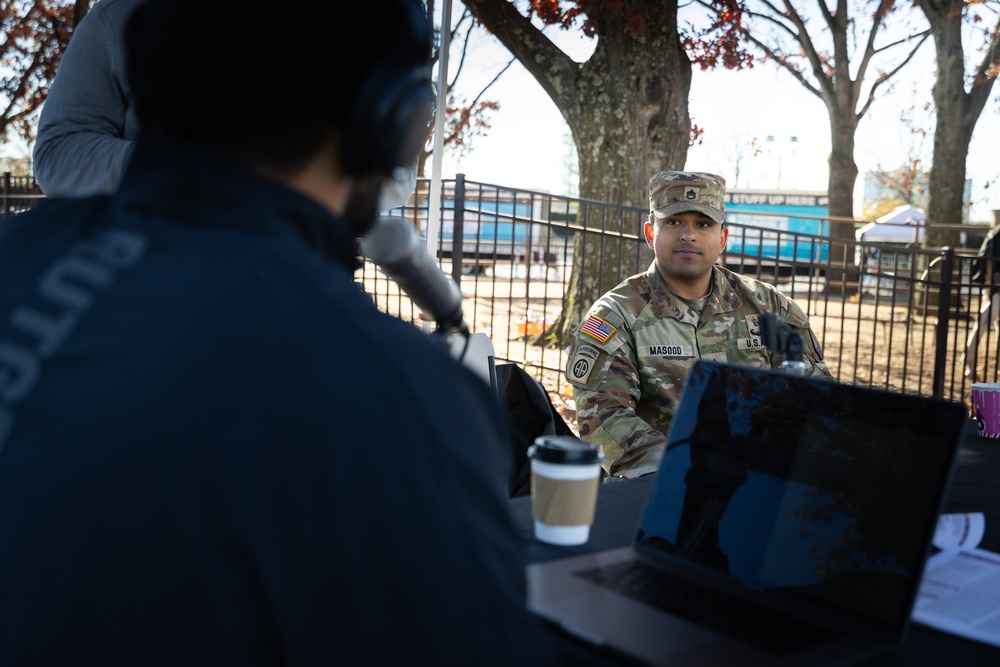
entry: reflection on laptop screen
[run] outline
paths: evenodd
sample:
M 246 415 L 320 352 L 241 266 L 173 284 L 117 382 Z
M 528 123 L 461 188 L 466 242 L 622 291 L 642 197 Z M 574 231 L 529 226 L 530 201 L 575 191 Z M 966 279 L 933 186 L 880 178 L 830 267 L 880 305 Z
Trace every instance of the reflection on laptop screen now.
M 913 590 L 903 577 L 920 569 L 955 446 L 962 414 L 957 404 L 743 367 L 697 362 L 692 370 L 668 438 L 663 460 L 656 489 L 684 489 L 683 495 L 653 491 L 635 545 L 644 552 L 669 552 L 766 588 L 790 590 L 864 615 L 880 623 L 895 625 L 907 609 Z

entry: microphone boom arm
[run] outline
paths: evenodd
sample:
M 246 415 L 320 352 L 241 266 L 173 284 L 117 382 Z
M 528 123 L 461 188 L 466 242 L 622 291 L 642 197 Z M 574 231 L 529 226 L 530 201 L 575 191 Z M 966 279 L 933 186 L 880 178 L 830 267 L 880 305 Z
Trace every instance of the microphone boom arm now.
M 361 246 L 362 254 L 374 262 L 389 277 L 394 280 L 420 310 L 434 320 L 438 327 L 437 331 L 447 335 L 451 333 L 469 334 L 462 308 L 462 295 L 456 282 L 444 273 L 430 254 L 410 223 L 402 217 L 380 217 L 362 240 Z

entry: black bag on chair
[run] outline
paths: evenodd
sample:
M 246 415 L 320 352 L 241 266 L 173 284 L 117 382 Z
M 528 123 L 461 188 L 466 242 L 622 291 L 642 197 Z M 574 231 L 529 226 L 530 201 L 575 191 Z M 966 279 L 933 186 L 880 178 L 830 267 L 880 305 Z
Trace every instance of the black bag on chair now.
M 496 371 L 500 401 L 508 418 L 513 465 L 511 477 L 508 482 L 509 497 L 530 495 L 530 462 L 526 453 L 536 437 L 547 435 L 575 435 L 556 410 L 547 392 L 541 384 L 516 364 L 508 363 L 496 365 Z

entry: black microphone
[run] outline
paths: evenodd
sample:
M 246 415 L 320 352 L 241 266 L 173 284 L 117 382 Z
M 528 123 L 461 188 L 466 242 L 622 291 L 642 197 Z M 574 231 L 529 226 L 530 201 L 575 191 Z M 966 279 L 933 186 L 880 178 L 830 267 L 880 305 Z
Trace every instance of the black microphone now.
M 781 369 L 793 375 L 803 375 L 806 367 L 803 357 L 804 351 L 802 337 L 789 325 L 781 320 L 773 313 L 762 314 L 760 321 L 761 327 L 761 336 L 763 344 L 774 352 L 786 355 L 781 365 Z
M 400 217 L 379 217 L 372 229 L 362 238 L 361 249 L 363 254 L 380 267 L 382 271 L 395 281 L 421 311 L 430 315 L 441 329 L 456 329 L 463 333 L 468 332 L 461 305 L 462 296 L 456 283 L 441 270 L 418 237 L 414 228 L 408 221 Z

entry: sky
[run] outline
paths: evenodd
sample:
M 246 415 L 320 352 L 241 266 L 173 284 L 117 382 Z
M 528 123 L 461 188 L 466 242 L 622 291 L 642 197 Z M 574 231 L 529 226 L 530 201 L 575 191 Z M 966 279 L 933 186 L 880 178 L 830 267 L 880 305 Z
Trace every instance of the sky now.
M 827 191 L 830 144 L 829 115 L 822 101 L 777 67 L 766 63 L 751 70 L 703 72 L 695 66 L 688 110 L 695 124 L 704 129 L 702 144 L 690 147 L 686 169 L 722 174 L 733 188 Z M 560 113 L 535 80 L 516 62 L 483 97 L 500 102 L 501 109 L 492 115 L 490 134 L 476 139 L 472 153 L 463 157 L 448 155 L 442 159 L 442 178 L 449 179 L 461 172 L 470 180 L 565 195 L 577 194 L 571 173 L 572 156 L 569 130 Z M 856 215 L 860 217 L 865 171 L 894 169 L 902 166 L 915 144 L 899 113 L 929 100 L 934 71 L 933 46 L 929 41 L 892 86 L 892 94 L 876 99 L 856 133 L 856 160 L 860 170 L 855 197 Z M 1000 166 L 996 148 L 1000 134 L 1000 85 L 995 85 L 992 97 L 977 125 L 967 163 L 968 177 L 973 180 L 971 222 L 990 222 L 993 209 L 1000 209 Z M 472 98 L 509 60 L 509 53 L 490 37 L 476 41 L 459 83 L 466 96 Z M 546 32 L 575 60 L 584 61 L 594 46 L 577 31 L 559 31 L 549 28 Z M 926 165 L 931 163 L 932 139 L 928 136 L 920 150 Z M 751 158 L 750 142 L 756 140 L 760 153 Z M 736 172 L 737 156 L 743 153 L 738 178 Z M 456 2 L 452 12 L 461 12 L 461 4 Z M 458 51 L 452 51 L 452 68 Z M 989 181 L 994 187 L 982 188 Z
M 830 150 L 829 116 L 823 102 L 774 65 L 764 64 L 749 70 L 704 72 L 695 66 L 688 107 L 694 123 L 705 131 L 700 144 L 690 147 L 686 169 L 722 174 L 732 188 L 779 189 L 826 191 L 828 176 L 827 160 Z M 502 108 L 491 116 L 489 135 L 475 139 L 473 152 L 465 156 L 445 155 L 442 161 L 442 178 L 449 179 L 461 172 L 470 180 L 572 196 L 578 193 L 572 171 L 576 162 L 568 127 L 554 104 L 522 66 L 516 61 L 483 96 L 498 101 Z M 929 42 L 894 82 L 891 94 L 876 100 L 857 130 L 855 155 L 860 171 L 855 194 L 856 214 L 860 219 L 865 171 L 898 169 L 915 143 L 900 119 L 900 111 L 929 102 L 934 70 L 933 45 Z M 992 97 L 978 122 L 967 162 L 967 173 L 972 182 L 972 222 L 991 222 L 993 210 L 1000 210 L 1000 161 L 997 157 L 1000 134 L 1000 84 L 995 84 Z M 510 59 L 509 53 L 495 40 L 479 31 L 460 80 L 460 94 L 473 98 Z M 578 30 L 560 30 L 550 27 L 545 32 L 576 61 L 585 61 L 595 45 Z M 25 146 L 12 141 L 2 147 L 3 155 L 27 155 Z M 931 137 L 926 138 L 921 153 L 925 165 L 931 165 Z M 464 6 L 453 0 L 453 20 L 457 20 Z M 457 67 L 457 43 L 452 48 L 451 68 Z M 749 142 L 754 141 L 759 152 L 754 156 Z M 739 170 L 736 174 L 737 156 L 743 154 Z

